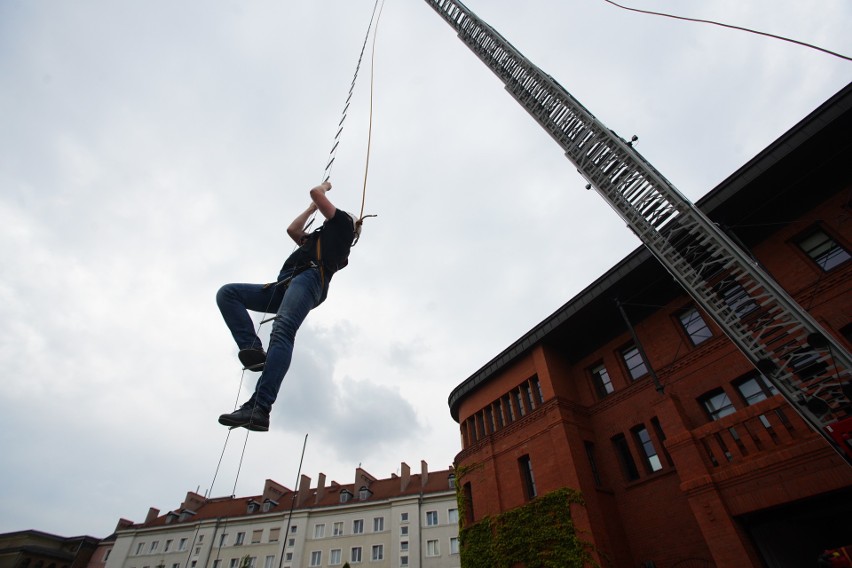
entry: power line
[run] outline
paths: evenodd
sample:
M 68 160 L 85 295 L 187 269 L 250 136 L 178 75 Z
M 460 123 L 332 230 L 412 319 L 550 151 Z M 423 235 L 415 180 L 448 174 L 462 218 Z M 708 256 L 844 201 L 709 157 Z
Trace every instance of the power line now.
M 852 61 L 852 57 L 847 56 L 815 45 L 786 37 L 725 23 L 710 20 L 686 17 L 665 13 L 634 8 L 622 5 L 617 3 L 612 0 L 603 0 L 603 1 L 622 9 L 639 13 L 666 17 L 679 20 L 710 24 L 731 29 L 742 31 L 781 40 L 820 51 L 825 53 L 848 61 Z

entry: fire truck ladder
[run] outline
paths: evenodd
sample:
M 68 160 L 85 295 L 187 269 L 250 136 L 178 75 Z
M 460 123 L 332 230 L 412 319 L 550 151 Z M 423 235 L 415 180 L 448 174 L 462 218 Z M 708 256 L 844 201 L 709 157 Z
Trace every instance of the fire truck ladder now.
M 850 377 L 852 358 L 847 350 L 828 333 L 771 278 L 627 142 L 606 127 L 549 75 L 537 68 L 497 32 L 457 0 L 426 0 L 457 32 L 460 39 L 503 81 L 507 90 L 558 143 L 588 182 L 611 206 L 685 290 L 705 310 L 750 361 L 816 431 L 852 466 L 852 441 L 836 427 L 838 422 L 852 420 Z

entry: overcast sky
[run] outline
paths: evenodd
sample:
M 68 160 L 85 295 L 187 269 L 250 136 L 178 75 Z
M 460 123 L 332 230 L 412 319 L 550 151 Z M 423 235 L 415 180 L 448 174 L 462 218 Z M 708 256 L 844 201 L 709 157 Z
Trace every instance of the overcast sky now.
M 0 394 L 0 532 L 33 529 L 64 535 L 108 536 L 121 516 L 140 523 L 150 507 L 176 509 L 189 489 L 216 496 L 259 494 L 267 477 L 293 488 L 304 438 L 309 435 L 302 474 L 351 484 L 358 464 L 377 477 L 390 477 L 404 460 L 416 472 L 424 459 L 432 470 L 447 469 L 460 449 L 458 426 L 450 416 L 446 400 L 451 390 L 640 244 L 597 194 L 590 191 L 560 149 L 423 0 L 387 0 L 377 37 L 372 147 L 365 211 L 373 214 L 347 268 L 335 276 L 327 302 L 310 314 L 297 339 L 293 364 L 273 410 L 270 433 L 249 435 L 239 476 L 244 430 L 231 434 L 214 483 L 227 432 L 216 418 L 247 398 L 257 374 L 247 374 L 241 390 L 236 349 L 214 302 L 223 282 L 270 282 L 292 248 L 284 228 L 308 203 L 308 189 L 320 182 L 371 13 L 373 0 L 180 0 L 0 0 L 0 366 L 3 384 Z M 621 136 L 639 135 L 638 149 L 688 197 L 695 201 L 851 80 L 852 62 L 788 43 L 728 29 L 627 12 L 599 0 L 469 0 L 468 5 Z M 752 27 L 852 55 L 852 2 L 782 2 L 775 0 L 626 0 L 633 6 Z M 332 199 L 341 209 L 360 210 L 369 114 L 369 56 L 367 52 L 332 174 Z

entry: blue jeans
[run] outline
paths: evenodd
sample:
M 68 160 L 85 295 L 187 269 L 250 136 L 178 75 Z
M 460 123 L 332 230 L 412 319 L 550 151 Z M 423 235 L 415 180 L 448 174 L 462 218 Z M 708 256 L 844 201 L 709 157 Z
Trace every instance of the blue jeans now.
M 260 284 L 227 284 L 221 287 L 217 294 L 217 303 L 225 321 L 240 349 L 262 348 L 262 343 L 255 331 L 254 324 L 247 310 L 265 313 L 277 312 L 271 331 L 266 363 L 255 387 L 255 392 L 245 405 L 256 405 L 268 412 L 276 398 L 291 361 L 296 332 L 310 311 L 325 299 L 325 289 L 318 269 L 309 269 L 295 276 L 286 287 L 282 285 L 266 287 Z

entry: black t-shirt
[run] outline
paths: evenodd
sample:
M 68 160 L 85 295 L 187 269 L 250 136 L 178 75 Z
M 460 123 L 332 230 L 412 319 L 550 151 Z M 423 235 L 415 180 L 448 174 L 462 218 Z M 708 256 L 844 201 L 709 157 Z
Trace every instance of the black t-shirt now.
M 348 265 L 348 258 L 355 234 L 353 220 L 344 210 L 337 209 L 335 215 L 330 219 L 324 221 L 321 227 L 310 234 L 307 241 L 289 256 L 282 267 L 278 277 L 278 282 L 295 275 L 311 266 L 311 263 L 322 266 L 325 286 L 327 285 L 334 273 Z

